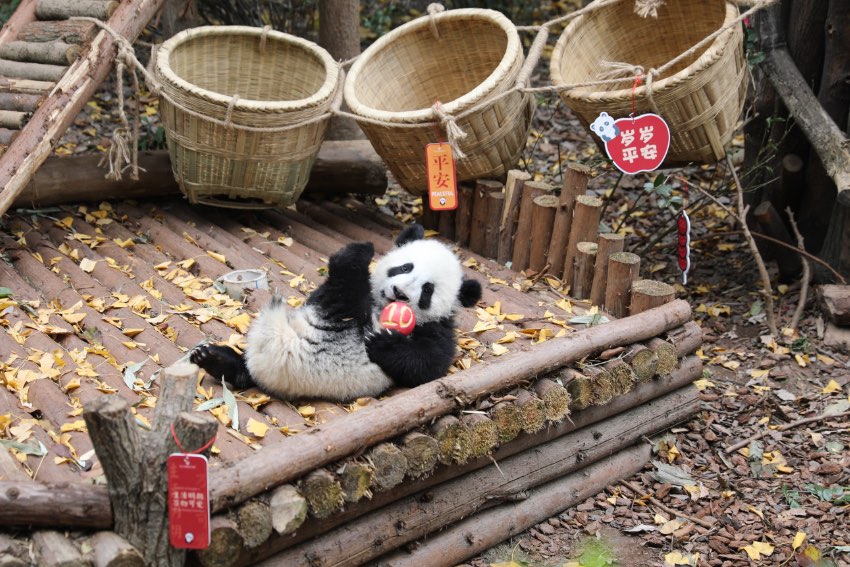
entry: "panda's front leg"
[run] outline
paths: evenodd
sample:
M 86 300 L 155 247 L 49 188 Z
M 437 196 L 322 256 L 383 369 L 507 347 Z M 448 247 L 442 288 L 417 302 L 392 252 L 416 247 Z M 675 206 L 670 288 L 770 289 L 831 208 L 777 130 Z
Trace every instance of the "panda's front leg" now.
M 376 364 L 399 386 L 414 387 L 431 381 L 446 375 L 456 353 L 456 346 L 453 324 L 449 321 L 418 324 L 410 336 L 406 336 L 396 331 L 383 330 L 368 334 L 366 338 L 366 348 L 370 361 Z
M 203 345 L 195 348 L 191 353 L 190 361 L 204 369 L 206 373 L 219 380 L 226 381 L 239 390 L 254 386 L 245 362 L 244 357 L 228 346 L 218 345 Z

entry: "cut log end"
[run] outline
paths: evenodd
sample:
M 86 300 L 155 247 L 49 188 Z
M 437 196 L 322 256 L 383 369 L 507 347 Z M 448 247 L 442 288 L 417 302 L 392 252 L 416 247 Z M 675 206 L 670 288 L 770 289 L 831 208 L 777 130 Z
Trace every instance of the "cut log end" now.
M 528 433 L 534 433 L 543 429 L 546 421 L 546 410 L 544 402 L 526 390 L 521 389 L 518 393 L 516 402 L 520 410 L 522 429 Z
M 654 352 L 658 358 L 657 375 L 662 376 L 668 376 L 676 366 L 678 360 L 676 347 L 664 340 L 659 338 L 654 338 L 648 342 L 648 348 Z
M 495 423 L 485 416 L 481 414 L 465 414 L 461 420 L 471 431 L 471 457 L 476 457 L 485 455 L 491 452 L 499 443 L 499 434 L 498 429 Z
M 630 365 L 621 360 L 613 360 L 605 365 L 607 371 L 611 376 L 612 384 L 614 389 L 615 395 L 620 395 L 628 393 L 632 388 L 636 381 L 635 375 Z
M 406 459 L 402 451 L 395 445 L 391 443 L 383 443 L 376 446 L 369 454 L 369 459 L 374 467 L 374 486 L 380 490 L 388 490 L 397 485 L 402 481 L 407 471 L 408 467 Z
M 225 517 L 216 517 L 211 520 L 211 534 L 210 545 L 206 549 L 198 550 L 197 555 L 198 561 L 205 567 L 229 567 L 233 565 L 244 548 L 244 541 L 237 528 L 235 523 Z
M 472 451 L 472 438 L 471 431 L 454 416 L 445 416 L 437 421 L 434 426 L 435 437 L 437 441 L 439 449 L 439 461 L 444 464 L 449 464 L 453 463 L 462 464 L 466 462 L 470 456 Z
M 638 382 L 642 382 L 650 380 L 656 375 L 658 363 L 657 355 L 652 351 L 643 345 L 637 344 L 631 346 L 629 352 L 625 358 L 632 368 Z
M 302 490 L 309 506 L 310 512 L 313 516 L 320 519 L 327 517 L 343 506 L 344 500 L 341 485 L 334 475 L 323 469 L 319 469 L 310 473 L 303 481 Z
M 514 403 L 507 401 L 502 401 L 493 406 L 489 413 L 490 418 L 496 425 L 500 443 L 506 443 L 516 438 L 522 428 L 522 417 L 519 409 Z
M 272 526 L 277 533 L 282 535 L 293 532 L 303 523 L 306 518 L 308 510 L 308 504 L 305 498 L 300 494 L 296 488 L 290 485 L 285 485 L 276 489 L 273 493 L 270 502 L 270 508 L 272 516 Z
M 567 389 L 563 386 L 552 380 L 546 379 L 541 379 L 536 382 L 534 386 L 534 390 L 544 403 L 545 411 L 547 420 L 554 422 L 560 421 L 569 415 L 570 411 L 571 397 Z
M 375 471 L 372 465 L 355 461 L 350 461 L 345 463 L 339 472 L 340 482 L 342 488 L 344 500 L 349 503 L 354 503 L 365 497 L 371 497 L 371 493 L 370 488 L 374 481 L 375 475 Z
M 661 281 L 643 279 L 633 282 L 631 288 L 631 302 L 629 307 L 629 311 L 631 315 L 637 314 L 652 308 L 664 305 L 675 298 L 675 289 L 670 285 Z
M 417 432 L 412 432 L 405 436 L 402 447 L 408 466 L 408 473 L 411 477 L 416 478 L 423 476 L 432 470 L 436 464 L 438 460 L 439 447 L 437 442 L 433 437 Z
M 594 397 L 593 383 L 591 379 L 581 374 L 575 373 L 572 379 L 568 384 L 567 389 L 570 395 L 571 401 L 570 406 L 571 410 L 582 410 L 592 405 Z
M 256 500 L 252 500 L 242 505 L 237 512 L 237 522 L 240 533 L 244 540 L 244 546 L 250 549 L 254 548 L 265 542 L 271 535 L 273 527 L 272 524 L 272 513 L 269 505 L 263 502 Z

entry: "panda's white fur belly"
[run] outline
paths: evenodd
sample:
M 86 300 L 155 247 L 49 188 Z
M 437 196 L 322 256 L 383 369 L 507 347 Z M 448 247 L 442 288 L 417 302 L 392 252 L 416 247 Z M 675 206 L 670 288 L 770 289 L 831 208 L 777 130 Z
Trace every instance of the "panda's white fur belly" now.
M 247 335 L 245 359 L 249 372 L 262 389 L 280 398 L 289 399 L 308 396 L 343 401 L 347 401 L 362 396 L 376 396 L 391 386 L 392 382 L 380 368 L 369 360 L 361 333 L 354 324 L 338 331 L 326 330 L 331 324 L 324 320 L 312 304 L 294 309 L 281 303 L 263 310 L 252 324 Z

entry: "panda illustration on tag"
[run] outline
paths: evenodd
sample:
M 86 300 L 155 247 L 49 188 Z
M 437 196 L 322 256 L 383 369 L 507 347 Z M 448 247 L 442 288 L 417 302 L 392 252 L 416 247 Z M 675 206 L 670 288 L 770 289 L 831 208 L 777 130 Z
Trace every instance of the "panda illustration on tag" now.
M 599 135 L 605 144 L 606 152 L 616 167 L 625 173 L 630 174 L 654 170 L 661 166 L 668 152 L 670 143 L 670 130 L 664 119 L 653 113 L 617 119 L 612 118 L 607 112 L 602 112 L 590 125 L 590 130 Z

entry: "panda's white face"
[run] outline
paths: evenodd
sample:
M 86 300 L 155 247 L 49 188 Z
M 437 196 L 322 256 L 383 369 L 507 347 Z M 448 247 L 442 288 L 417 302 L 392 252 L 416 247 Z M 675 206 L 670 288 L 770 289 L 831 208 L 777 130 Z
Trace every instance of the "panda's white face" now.
M 436 241 L 424 240 L 415 240 L 392 250 L 379 260 L 371 275 L 371 285 L 375 306 L 379 310 L 388 303 L 394 301 L 402 301 L 409 304 L 413 310 L 418 323 L 435 321 L 452 315 L 455 309 L 460 305 L 458 297 L 463 279 L 463 273 L 457 256 L 446 246 Z

